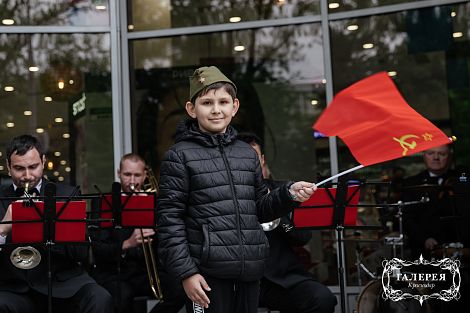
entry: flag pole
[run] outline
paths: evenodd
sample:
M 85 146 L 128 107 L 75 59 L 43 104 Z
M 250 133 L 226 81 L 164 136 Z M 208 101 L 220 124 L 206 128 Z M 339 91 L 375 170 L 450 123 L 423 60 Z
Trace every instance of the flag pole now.
M 321 181 L 318 183 L 316 183 L 316 186 L 320 186 L 327 182 L 328 182 L 335 179 L 336 178 L 346 174 L 362 168 L 365 166 L 363 165 L 362 164 L 357 166 L 342 172 L 332 176 L 326 179 Z

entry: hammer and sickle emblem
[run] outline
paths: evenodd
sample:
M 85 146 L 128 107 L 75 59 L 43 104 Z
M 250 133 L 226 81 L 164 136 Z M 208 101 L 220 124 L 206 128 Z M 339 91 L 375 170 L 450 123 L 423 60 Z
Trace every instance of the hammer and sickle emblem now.
M 409 149 L 415 149 L 417 145 L 416 141 L 407 142 L 406 140 L 412 138 L 419 138 L 419 136 L 418 136 L 410 134 L 400 137 L 399 139 L 395 137 L 393 137 L 394 140 L 398 142 L 403 149 L 403 151 L 402 155 L 405 156 L 407 153 Z

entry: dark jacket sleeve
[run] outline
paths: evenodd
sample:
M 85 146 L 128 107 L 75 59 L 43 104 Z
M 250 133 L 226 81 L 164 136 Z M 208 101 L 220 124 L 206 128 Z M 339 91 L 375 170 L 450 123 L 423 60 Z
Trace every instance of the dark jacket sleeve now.
M 268 222 L 285 215 L 292 211 L 298 204 L 298 202 L 292 200 L 288 190 L 292 182 L 287 182 L 283 183 L 277 188 L 268 193 L 267 185 L 263 179 L 261 167 L 258 159 L 255 160 L 257 164 L 255 173 L 256 177 L 255 189 L 256 193 L 256 202 L 258 213 L 258 217 L 261 223 Z
M 167 270 L 181 280 L 199 272 L 197 266 L 190 256 L 186 234 L 185 219 L 187 211 L 187 203 L 189 195 L 189 178 L 184 164 L 177 154 L 177 153 L 170 149 L 165 156 L 161 166 L 159 195 L 158 200 L 157 219 L 159 250 L 159 254 L 160 260 Z
M 290 245 L 296 247 L 301 247 L 305 245 L 309 242 L 312 237 L 312 230 L 300 229 L 293 228 L 289 231 L 285 231 L 285 227 L 292 227 L 290 219 L 288 216 L 282 216 L 280 223 L 281 227 L 277 231 L 282 233 L 282 235 L 286 237 Z
M 111 229 L 91 229 L 90 234 L 93 250 L 94 257 L 97 263 L 108 263 L 116 259 L 116 257 L 120 257 L 125 255 L 126 259 L 134 259 L 138 260 L 143 258 L 143 252 L 140 246 L 130 248 L 125 251 L 122 248 L 123 242 L 131 236 L 135 229 Z

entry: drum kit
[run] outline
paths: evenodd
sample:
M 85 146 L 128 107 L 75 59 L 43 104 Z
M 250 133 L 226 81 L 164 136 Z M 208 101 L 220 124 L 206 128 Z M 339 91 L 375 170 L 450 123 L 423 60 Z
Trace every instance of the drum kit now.
M 363 253 L 358 243 L 356 246 L 356 255 L 357 281 L 359 286 L 363 285 L 362 276 L 366 275 L 369 281 L 363 288 L 358 296 L 354 312 L 359 313 L 432 313 L 431 306 L 426 301 L 421 305 L 419 301 L 412 299 L 394 301 L 382 298 L 383 290 L 380 269 L 380 265 L 375 269 L 370 269 L 371 265 L 367 266 L 363 263 L 367 262 L 362 257 Z M 380 243 L 382 248 L 390 247 L 391 251 L 379 253 L 374 257 L 381 257 L 383 261 L 386 257 L 403 259 L 404 255 L 405 238 L 403 230 L 403 210 L 406 210 L 408 206 L 423 204 L 430 201 L 428 197 L 424 196 L 420 200 L 406 202 L 398 201 L 397 203 L 388 205 L 388 207 L 393 208 L 393 216 L 398 224 L 398 231 L 389 233 L 387 236 L 383 237 Z M 457 259 L 470 259 L 470 249 L 465 247 L 461 242 L 454 242 L 441 245 L 432 251 L 431 257 L 438 259 L 446 258 Z M 402 191 L 411 190 L 417 194 L 425 194 L 438 193 L 449 187 L 431 184 L 422 184 L 413 186 L 403 187 Z M 430 291 L 424 288 L 415 292 L 425 294 Z M 452 219 L 458 219 L 454 215 Z

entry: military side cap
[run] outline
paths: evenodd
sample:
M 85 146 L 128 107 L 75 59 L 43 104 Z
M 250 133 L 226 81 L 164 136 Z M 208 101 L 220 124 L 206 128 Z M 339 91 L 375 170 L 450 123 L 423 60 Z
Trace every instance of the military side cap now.
M 190 100 L 192 101 L 194 96 L 199 92 L 208 86 L 218 82 L 224 82 L 232 84 L 236 91 L 236 85 L 221 72 L 218 68 L 214 66 L 208 67 L 201 67 L 195 70 L 192 76 L 189 78 L 190 82 Z

